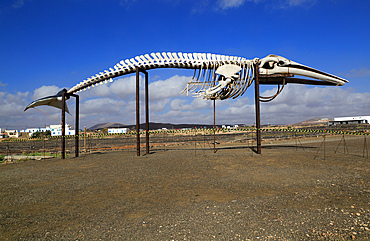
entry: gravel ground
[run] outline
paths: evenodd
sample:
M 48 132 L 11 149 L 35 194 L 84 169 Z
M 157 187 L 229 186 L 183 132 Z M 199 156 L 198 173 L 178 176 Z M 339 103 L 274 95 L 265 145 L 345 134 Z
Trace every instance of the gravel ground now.
M 370 240 L 370 159 L 362 157 L 362 149 L 358 147 L 358 155 L 334 153 L 333 149 L 338 146 L 339 140 L 326 142 L 327 154 L 317 155 L 320 143 L 312 141 L 300 149 L 286 142 L 264 147 L 261 155 L 257 155 L 249 148 L 243 148 L 241 143 L 223 148 L 218 144 L 217 154 L 210 150 L 186 150 L 186 146 L 177 150 L 159 151 L 139 157 L 132 151 L 126 151 L 88 154 L 77 158 L 36 160 L 0 165 L 0 240 L 354 240 Z

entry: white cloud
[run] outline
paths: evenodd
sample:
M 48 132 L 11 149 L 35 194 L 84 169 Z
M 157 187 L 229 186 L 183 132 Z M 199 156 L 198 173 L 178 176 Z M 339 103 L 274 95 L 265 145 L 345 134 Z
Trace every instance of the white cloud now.
M 90 94 L 90 96 L 99 97 L 107 97 L 111 95 L 111 88 L 105 84 L 104 84 L 93 88 L 88 91 L 84 92 Z
M 317 0 L 285 0 L 285 5 L 289 6 L 290 7 L 294 7 L 304 5 L 308 6 L 313 4 L 316 3 Z
M 307 86 L 299 85 L 288 85 L 276 99 L 270 102 L 261 104 L 261 112 L 265 117 L 269 117 L 271 121 L 278 123 L 293 123 L 316 117 L 329 117 L 366 115 L 370 115 L 370 93 L 356 93 L 351 90 L 338 87 L 320 87 L 308 88 Z M 265 92 L 264 94 L 265 95 L 272 94 Z
M 356 93 L 353 89 L 342 87 L 310 87 L 302 85 L 287 85 L 281 94 L 273 101 L 266 103 L 261 103 L 261 123 L 267 123 L 267 116 L 272 124 L 294 123 L 316 117 L 331 117 L 365 115 L 370 115 L 370 92 Z M 176 75 L 168 79 L 156 81 L 150 84 L 150 121 L 155 122 L 213 124 L 213 102 L 194 98 L 180 93 L 190 78 Z M 135 114 L 136 108 L 134 91 L 131 84 L 135 78 L 129 77 L 118 80 L 115 84 L 99 86 L 80 95 L 80 107 L 81 125 L 91 126 L 98 123 L 115 121 L 127 124 L 133 124 L 135 120 Z M 36 89 L 33 93 L 25 92 L 9 93 L 5 91 L 0 91 L 0 127 L 13 126 L 18 128 L 33 127 L 38 127 L 57 123 L 60 118 L 60 110 L 50 107 L 41 107 L 39 109 L 58 120 L 50 118 L 33 109 L 24 112 L 24 107 L 33 100 L 57 93 L 61 88 L 54 86 L 43 86 Z M 246 95 L 233 100 L 216 101 L 216 123 L 221 124 L 251 124 L 255 123 L 255 109 L 253 101 Z M 141 95 L 140 103 L 141 121 L 145 120 L 144 99 Z M 276 87 L 262 92 L 262 96 L 275 95 Z M 68 105 L 73 115 L 75 106 L 74 100 L 69 100 Z M 74 123 L 73 117 L 68 116 L 67 122 Z
M 34 93 L 32 97 L 33 100 L 36 100 L 45 97 L 55 95 L 61 90 L 61 88 L 54 85 L 50 86 L 43 86 L 36 89 L 35 89 Z
M 219 0 L 218 3 L 221 9 L 235 8 L 240 6 L 244 4 L 245 0 Z
M 27 97 L 29 96 L 29 92 L 18 92 L 15 94 L 13 94 L 5 92 L 0 92 L 0 107 L 1 105 L 0 118 L 1 120 L 14 117 L 18 117 L 19 118 L 23 113 L 23 111 L 27 103 Z
M 181 110 L 185 110 L 185 108 L 183 107 L 187 106 L 186 104 L 187 100 L 183 99 L 175 99 L 171 101 L 170 105 L 171 109 L 176 111 Z
M 121 98 L 128 98 L 132 95 L 135 95 L 136 89 L 136 76 L 129 76 L 131 77 L 123 78 L 119 79 L 114 81 L 110 86 L 110 88 L 111 92 Z M 141 80 L 140 86 L 143 86 L 143 81 Z
M 155 122 L 170 123 L 174 123 L 174 124 L 178 123 L 199 124 L 210 123 L 211 118 L 209 117 L 208 119 L 208 113 L 203 113 L 199 111 L 185 111 L 175 110 L 171 110 L 167 112 L 159 115 L 154 113 L 151 116 L 152 121 L 155 120 Z
M 166 107 L 170 102 L 171 99 L 170 98 L 166 98 L 161 100 L 155 101 L 150 101 L 149 105 L 150 111 L 155 112 L 160 112 L 164 111 Z M 144 111 L 144 104 L 142 101 L 142 107 L 141 107 Z
M 212 106 L 213 106 L 211 101 L 207 101 L 202 99 L 194 98 L 189 104 L 189 100 L 183 99 L 176 99 L 172 100 L 170 104 L 171 110 L 177 111 L 194 110 L 208 109 L 210 110 Z
M 181 76 L 176 75 L 166 80 L 160 80 L 153 82 L 149 84 L 149 96 L 150 100 L 157 100 L 165 98 L 171 98 L 181 96 L 181 91 L 185 88 L 187 83 L 191 81 L 191 77 Z
M 370 69 L 364 68 L 360 69 L 352 69 L 350 72 L 350 73 L 345 74 L 345 76 L 350 77 L 366 77 L 370 76 Z
M 95 99 L 90 99 L 82 103 L 80 109 L 82 114 L 89 115 L 102 115 L 111 114 L 122 113 L 126 103 L 122 100 L 118 100 L 110 98 L 97 98 Z
M 229 9 L 232 8 L 237 8 L 242 6 L 247 3 L 245 2 L 251 3 L 253 3 L 252 2 L 256 4 L 261 3 L 265 3 L 280 8 L 288 8 L 302 6 L 306 7 L 310 7 L 315 4 L 318 0 L 279 0 L 271 2 L 270 2 L 266 0 L 219 0 L 217 3 L 219 8 L 223 10 Z
M 0 87 L 4 87 L 5 88 L 8 84 L 5 83 L 5 84 L 0 81 Z
M 136 76 L 131 76 L 129 77 L 116 79 L 112 84 L 106 85 L 105 84 L 97 86 L 81 93 L 84 98 L 102 97 L 106 97 L 115 98 L 113 97 L 121 98 L 127 100 L 131 98 L 135 97 L 136 91 Z M 181 91 L 185 88 L 187 83 L 191 80 L 191 77 L 181 76 L 176 75 L 166 80 L 160 80 L 154 81 L 149 84 L 149 95 L 150 101 L 155 101 L 160 100 L 166 98 L 171 98 L 181 96 Z M 140 98 L 143 98 L 144 91 L 145 87 L 144 82 L 144 78 L 140 77 Z

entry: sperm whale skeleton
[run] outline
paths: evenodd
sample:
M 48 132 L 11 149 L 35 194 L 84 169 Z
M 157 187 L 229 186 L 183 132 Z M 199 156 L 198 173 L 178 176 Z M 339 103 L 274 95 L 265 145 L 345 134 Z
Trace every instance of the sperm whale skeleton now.
M 161 53 L 154 53 L 142 55 L 121 61 L 109 69 L 90 77 L 68 90 L 68 94 L 73 94 L 104 83 L 113 82 L 113 78 L 124 75 L 135 73 L 136 69 L 147 70 L 158 68 L 169 68 L 194 69 L 194 75 L 183 91 L 187 93 L 192 92 L 197 97 L 209 100 L 210 99 L 222 100 L 230 98 L 236 98 L 244 94 L 253 81 L 256 75 L 256 64 L 258 67 L 260 76 L 267 78 L 272 77 L 291 77 L 298 75 L 320 80 L 317 84 L 324 84 L 342 86 L 348 81 L 344 79 L 312 68 L 292 61 L 280 56 L 274 55 L 269 55 L 263 59 L 254 58 L 252 61 L 242 57 L 205 53 L 184 53 L 165 52 Z

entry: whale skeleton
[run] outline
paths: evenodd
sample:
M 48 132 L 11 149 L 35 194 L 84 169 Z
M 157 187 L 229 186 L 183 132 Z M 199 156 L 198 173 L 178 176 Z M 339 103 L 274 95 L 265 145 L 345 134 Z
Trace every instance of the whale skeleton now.
M 297 75 L 320 80 L 324 84 L 341 86 L 348 82 L 347 80 L 315 69 L 298 63 L 276 55 L 270 55 L 261 59 L 255 58 L 251 60 L 242 57 L 205 53 L 184 53 L 165 52 L 161 53 L 154 53 L 137 56 L 133 58 L 122 60 L 108 70 L 105 70 L 86 79 L 71 88 L 67 93 L 76 93 L 90 88 L 100 84 L 112 82 L 113 78 L 128 74 L 135 73 L 136 69 L 147 70 L 158 68 L 169 68 L 194 69 L 194 74 L 192 79 L 187 85 L 183 92 L 190 92 L 195 93 L 195 96 L 206 99 L 221 99 L 236 98 L 244 94 L 255 78 L 255 66 L 258 65 L 259 69 L 259 75 L 263 75 L 266 78 L 275 76 L 278 74 L 284 74 L 290 77 Z
M 247 59 L 242 57 L 205 53 L 157 52 L 138 56 L 120 61 L 112 67 L 96 74 L 82 81 L 67 91 L 67 95 L 71 95 L 105 83 L 109 83 L 113 82 L 113 78 L 133 73 L 135 73 L 137 68 L 143 71 L 159 68 L 168 68 L 193 69 L 194 73 L 193 77 L 182 92 L 193 93 L 195 97 L 206 99 L 224 100 L 230 98 L 236 98 L 243 95 L 256 77 L 256 71 L 258 71 L 258 76 L 261 84 L 275 84 L 279 85 L 277 94 L 271 97 L 261 97 L 261 101 L 273 100 L 282 90 L 285 84 L 290 83 L 295 83 L 321 85 L 332 85 L 341 86 L 348 82 L 347 80 L 298 63 L 276 55 L 270 55 L 261 59 L 256 58 L 252 59 Z M 52 100 L 52 96 L 48 97 L 48 104 L 61 109 L 61 100 L 60 95 L 56 95 Z M 45 103 L 45 98 L 34 101 L 28 105 L 25 110 Z M 292 78 L 296 75 L 311 78 L 307 79 Z
M 110 68 L 92 76 L 82 81 L 67 91 L 64 89 L 54 96 L 50 96 L 34 101 L 26 107 L 25 111 L 30 108 L 42 105 L 47 105 L 62 109 L 62 159 L 65 159 L 65 141 L 64 136 L 65 116 L 65 111 L 68 110 L 65 100 L 72 96 L 76 98 L 76 126 L 75 145 L 76 157 L 78 157 L 78 140 L 79 98 L 77 93 L 105 83 L 113 82 L 113 78 L 129 74 L 136 72 L 138 84 L 139 71 L 146 73 L 146 86 L 147 84 L 147 75 L 146 70 L 158 68 L 169 68 L 194 69 L 194 76 L 182 92 L 192 92 L 197 97 L 209 100 L 222 100 L 232 98 L 236 98 L 243 95 L 251 84 L 255 81 L 256 113 L 257 149 L 257 153 L 261 154 L 260 118 L 259 101 L 270 101 L 280 94 L 286 84 L 291 83 L 319 85 L 328 85 L 341 86 L 348 82 L 344 79 L 298 63 L 276 55 L 270 55 L 261 59 L 255 58 L 251 60 L 242 57 L 205 53 L 182 53 L 164 52 L 162 53 L 154 53 L 137 56 L 133 58 L 122 60 Z M 275 95 L 268 97 L 261 97 L 259 94 L 259 84 L 277 84 L 278 88 Z M 137 96 L 136 126 L 137 134 L 137 149 L 138 157 L 140 154 L 139 113 L 139 102 Z M 147 119 L 147 155 L 149 152 L 148 117 Z M 295 74 L 307 78 L 294 78 Z M 138 85 L 137 87 L 137 95 L 138 97 Z

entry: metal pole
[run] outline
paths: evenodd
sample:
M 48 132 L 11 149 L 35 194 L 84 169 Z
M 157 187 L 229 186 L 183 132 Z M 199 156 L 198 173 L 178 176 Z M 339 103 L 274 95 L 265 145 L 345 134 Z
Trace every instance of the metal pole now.
M 145 76 L 145 105 L 146 111 L 145 109 L 146 115 L 146 154 L 149 154 L 149 102 L 148 85 L 148 73 L 146 72 L 144 72 Z
M 84 151 L 86 154 L 86 126 L 84 126 Z
M 76 108 L 75 131 L 75 157 L 78 157 L 79 155 L 79 96 L 77 95 L 73 95 L 76 99 Z
M 214 131 L 214 153 L 216 153 L 215 148 L 215 144 L 216 146 L 215 141 L 215 129 L 216 131 L 215 127 L 216 129 L 215 124 L 215 98 L 213 101 L 213 105 L 214 119 L 214 128 L 213 126 L 214 130 L 213 133 Z
M 139 100 L 139 67 L 136 67 L 136 127 L 137 145 L 137 156 L 140 156 L 140 132 L 139 134 L 140 127 L 140 123 Z
M 259 67 L 257 62 L 255 65 L 255 100 L 256 118 L 256 125 L 257 143 L 257 154 L 261 154 L 261 142 L 260 123 L 260 107 L 259 84 Z
M 65 159 L 65 116 L 66 96 L 66 91 L 63 91 L 62 94 L 62 149 L 61 151 L 62 159 Z

